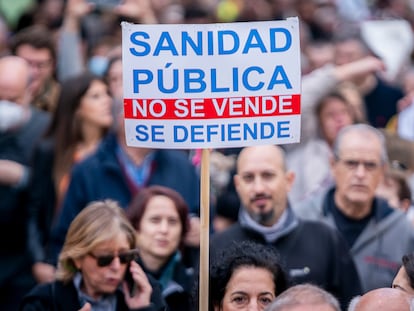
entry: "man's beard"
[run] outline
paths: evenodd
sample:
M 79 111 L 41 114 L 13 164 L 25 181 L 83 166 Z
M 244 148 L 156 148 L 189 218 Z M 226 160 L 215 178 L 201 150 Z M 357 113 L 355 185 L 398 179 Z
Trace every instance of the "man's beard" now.
M 274 211 L 272 208 L 270 211 L 264 212 L 258 211 L 260 212 L 254 212 L 250 214 L 253 220 L 261 225 L 266 226 L 273 225 L 272 223 L 268 223 L 273 220 L 274 215 Z

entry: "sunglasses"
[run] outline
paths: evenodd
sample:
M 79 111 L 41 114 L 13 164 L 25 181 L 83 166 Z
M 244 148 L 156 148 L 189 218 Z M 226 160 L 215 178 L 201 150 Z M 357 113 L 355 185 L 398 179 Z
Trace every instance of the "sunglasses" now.
M 99 267 L 104 267 L 108 266 L 113 262 L 114 258 L 118 257 L 120 261 L 121 264 L 127 264 L 134 260 L 138 257 L 138 251 L 135 249 L 127 252 L 123 252 L 118 254 L 119 255 L 96 255 L 92 253 L 88 253 L 88 255 L 95 259 Z

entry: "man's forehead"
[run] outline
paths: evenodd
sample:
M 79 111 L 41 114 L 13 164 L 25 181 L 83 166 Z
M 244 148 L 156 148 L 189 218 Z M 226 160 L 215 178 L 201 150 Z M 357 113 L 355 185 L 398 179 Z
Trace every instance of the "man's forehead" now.
M 237 163 L 237 170 L 239 174 L 242 172 L 251 172 L 270 171 L 274 171 L 279 170 L 284 168 L 284 162 L 280 152 L 279 154 L 278 149 L 273 149 L 273 152 L 267 152 L 264 150 L 255 149 L 257 150 L 250 150 L 249 153 L 245 153 L 240 155 Z
M 242 150 L 239 156 L 238 160 L 242 162 L 250 161 L 253 159 L 266 159 L 275 158 L 277 159 L 282 157 L 282 154 L 278 147 L 269 145 L 265 145 L 267 146 L 258 146 L 248 147 Z
M 372 133 L 364 132 L 366 133 L 359 133 L 355 131 L 348 132 L 350 133 L 345 133 L 342 139 L 339 147 L 339 151 L 349 151 L 358 152 L 362 153 L 370 150 L 381 153 L 381 149 L 382 147 L 380 139 L 376 135 Z

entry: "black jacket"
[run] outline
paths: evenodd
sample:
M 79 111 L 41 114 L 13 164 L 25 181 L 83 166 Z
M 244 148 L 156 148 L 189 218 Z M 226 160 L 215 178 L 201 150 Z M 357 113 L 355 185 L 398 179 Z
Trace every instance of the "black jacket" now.
M 42 284 L 37 286 L 28 294 L 23 299 L 19 307 L 19 311 L 78 311 L 81 307 L 76 289 L 72 281 L 66 284 L 65 284 L 60 281 L 56 281 L 52 283 Z M 167 310 L 164 303 L 158 283 L 149 276 L 149 280 L 153 289 L 151 297 L 151 306 L 134 310 L 139 311 L 160 311 Z M 126 304 L 122 293 L 119 289 L 116 293 L 117 297 L 117 306 L 116 311 L 128 311 L 130 310 Z
M 171 279 L 169 280 L 167 285 L 162 290 L 162 294 L 170 311 L 192 311 L 192 296 L 194 288 L 194 268 L 187 268 L 181 260 L 175 264 Z M 147 274 L 153 276 L 157 281 L 160 277 L 163 271 L 160 271 L 156 274 L 149 271 L 145 266 L 141 260 L 137 261 Z
M 361 286 L 354 262 L 351 257 L 347 246 L 341 235 L 335 230 L 324 224 L 308 221 L 299 220 L 297 226 L 291 231 L 278 239 L 273 244 L 268 244 L 261 234 L 242 227 L 238 222 L 225 231 L 214 235 L 211 240 L 211 256 L 219 256 L 221 251 L 228 247 L 231 243 L 249 240 L 274 247 L 279 252 L 282 265 L 290 277 L 291 284 L 312 283 L 320 286 L 336 296 L 340 301 L 344 309 L 353 297 L 362 293 Z

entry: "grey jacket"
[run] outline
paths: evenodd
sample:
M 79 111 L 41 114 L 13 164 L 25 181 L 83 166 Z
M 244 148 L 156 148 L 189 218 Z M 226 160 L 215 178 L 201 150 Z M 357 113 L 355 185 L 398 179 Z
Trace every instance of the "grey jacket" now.
M 376 212 L 368 223 L 351 248 L 351 254 L 354 258 L 363 288 L 365 292 L 375 288 L 384 287 L 390 287 L 393 279 L 401 265 L 401 260 L 403 255 L 414 251 L 414 228 L 408 220 L 405 214 L 398 210 L 394 210 L 390 211 L 389 205 L 383 200 L 376 198 L 374 202 Z M 322 192 L 300 203 L 296 204 L 293 208 L 297 216 L 303 219 L 320 220 L 336 228 L 336 224 L 333 216 L 330 211 L 330 207 L 327 198 L 328 196 L 333 194 L 334 189 L 329 189 L 328 191 Z M 388 213 L 380 213 L 385 211 Z

